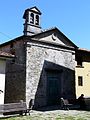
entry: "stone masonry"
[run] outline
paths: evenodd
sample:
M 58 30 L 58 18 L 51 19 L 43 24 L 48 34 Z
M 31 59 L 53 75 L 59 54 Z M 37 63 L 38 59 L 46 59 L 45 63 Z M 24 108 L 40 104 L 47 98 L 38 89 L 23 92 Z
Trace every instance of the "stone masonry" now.
M 64 97 L 73 98 L 75 98 L 75 83 L 74 79 L 75 61 L 75 53 L 74 51 L 65 49 L 57 48 L 55 46 L 43 45 L 39 43 L 28 42 L 27 45 L 26 62 L 26 100 L 28 104 L 30 99 L 35 99 L 36 108 L 37 107 L 43 106 L 47 105 L 47 82 L 46 69 L 51 69 L 60 70 L 64 71 L 61 74 L 61 93 L 59 93 L 63 95 L 64 92 Z M 68 96 L 65 96 L 66 95 Z

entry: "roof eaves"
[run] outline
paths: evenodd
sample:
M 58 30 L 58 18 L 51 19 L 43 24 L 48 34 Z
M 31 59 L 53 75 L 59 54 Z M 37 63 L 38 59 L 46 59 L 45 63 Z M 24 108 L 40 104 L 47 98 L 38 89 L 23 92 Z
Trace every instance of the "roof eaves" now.
M 12 55 L 12 54 L 1 51 L 0 52 L 0 56 L 5 57 L 15 57 L 15 55 Z
M 15 38 L 4 43 L 0 44 L 0 47 L 7 45 L 12 42 L 14 42 L 20 40 L 25 36 L 23 35 L 24 36 L 20 36 L 16 38 Z
M 56 27 L 55 28 L 56 30 L 63 35 L 63 37 L 67 39 L 75 48 L 77 48 L 79 47 L 75 45 L 67 36 Z
M 78 48 L 79 51 L 90 52 L 90 50 L 89 50 L 82 48 Z

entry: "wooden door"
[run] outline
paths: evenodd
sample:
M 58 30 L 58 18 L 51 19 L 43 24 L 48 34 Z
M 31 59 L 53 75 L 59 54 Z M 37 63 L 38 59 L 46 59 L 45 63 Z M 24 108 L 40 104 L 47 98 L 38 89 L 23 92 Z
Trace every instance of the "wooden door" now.
M 54 71 L 51 71 L 47 72 L 47 103 L 48 105 L 52 105 L 59 104 L 60 90 L 60 77 L 58 72 Z

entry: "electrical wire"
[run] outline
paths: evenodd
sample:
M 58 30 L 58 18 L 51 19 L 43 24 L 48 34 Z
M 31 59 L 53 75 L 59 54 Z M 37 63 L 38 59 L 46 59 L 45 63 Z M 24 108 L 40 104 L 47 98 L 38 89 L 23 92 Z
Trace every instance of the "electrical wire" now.
M 1 34 L 5 36 L 10 39 L 12 39 L 10 36 L 5 33 L 1 32 L 0 33 Z

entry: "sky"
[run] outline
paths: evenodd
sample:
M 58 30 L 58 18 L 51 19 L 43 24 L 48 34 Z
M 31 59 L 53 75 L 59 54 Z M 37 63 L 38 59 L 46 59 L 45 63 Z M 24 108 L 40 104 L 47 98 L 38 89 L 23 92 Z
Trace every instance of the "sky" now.
M 48 29 L 54 27 L 56 27 L 68 37 L 72 42 L 78 46 L 78 47 L 83 48 L 90 50 L 90 0 L 0 0 L 0 44 L 15 38 L 20 36 L 23 35 L 23 25 L 24 21 L 23 16 L 25 9 L 30 8 L 36 6 L 40 10 L 42 14 L 41 19 L 41 25 L 42 29 Z

